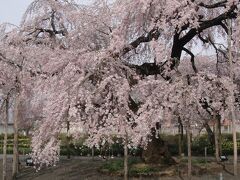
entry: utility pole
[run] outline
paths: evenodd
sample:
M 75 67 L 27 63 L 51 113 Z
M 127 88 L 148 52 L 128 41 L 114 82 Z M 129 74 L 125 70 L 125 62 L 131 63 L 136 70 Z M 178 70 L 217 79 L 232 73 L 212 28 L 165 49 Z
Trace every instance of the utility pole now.
M 70 123 L 67 119 L 67 138 L 66 136 L 67 140 L 67 159 L 70 159 L 71 158 L 70 145 L 70 139 L 71 141 L 70 132 Z
M 2 175 L 3 179 L 4 180 L 8 179 L 7 178 L 7 140 L 8 136 L 7 138 L 8 134 L 8 122 L 9 116 L 8 112 L 9 104 L 9 97 L 8 94 L 5 100 L 5 115 L 3 125 L 4 135 L 3 150 L 3 177 Z
M 18 144 L 18 120 L 19 112 L 20 94 L 16 93 L 15 101 L 14 106 L 14 131 L 13 148 L 13 165 L 12 178 L 15 179 L 19 169 L 19 161 Z
M 237 176 L 237 145 L 236 128 L 236 118 L 234 104 L 235 101 L 234 92 L 232 89 L 230 93 L 231 97 L 231 102 L 230 107 L 232 119 L 232 126 L 233 142 L 234 156 L 233 160 L 234 170 L 234 175 Z M 229 60 L 229 64 L 230 78 L 233 83 L 234 81 L 233 73 L 232 69 L 233 67 L 232 56 L 232 45 L 231 41 L 232 33 L 232 22 L 230 18 L 228 21 L 228 46 Z
M 124 144 L 124 180 L 128 180 L 128 135 L 126 131 L 126 136 Z
M 191 180 L 192 176 L 192 161 L 191 146 L 191 129 L 189 121 L 186 128 L 187 136 L 187 147 L 188 151 L 187 149 L 188 155 L 188 179 Z

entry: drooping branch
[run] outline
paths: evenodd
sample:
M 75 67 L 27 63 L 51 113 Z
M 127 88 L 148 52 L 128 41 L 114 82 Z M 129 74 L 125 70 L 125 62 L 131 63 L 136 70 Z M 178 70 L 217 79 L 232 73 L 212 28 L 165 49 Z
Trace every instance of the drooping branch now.
M 52 77 L 53 76 L 58 75 L 58 71 L 57 71 L 50 73 L 42 71 L 35 71 L 26 67 L 21 64 L 16 62 L 13 60 L 6 58 L 1 52 L 0 54 L 0 62 L 2 62 L 6 64 L 11 67 L 15 68 L 17 70 L 22 71 L 24 70 L 29 73 L 31 77 L 34 77 L 42 75 L 42 78 L 45 79 L 48 77 Z
M 226 23 L 225 25 L 222 21 L 220 24 L 227 34 L 228 34 L 228 30 L 229 32 L 227 25 L 226 27 Z
M 217 62 L 216 67 L 218 73 L 219 71 L 219 61 L 220 63 L 219 58 L 219 53 L 221 53 L 224 57 L 224 58 L 228 59 L 227 55 L 225 51 L 217 47 L 213 40 L 210 38 L 209 37 L 209 41 L 211 45 L 212 45 L 215 50 L 217 59 Z
M 52 12 L 50 21 L 53 32 L 56 32 L 57 31 L 56 28 L 54 20 L 55 18 L 55 12 L 53 9 L 53 12 Z
M 205 44 L 206 43 L 208 43 L 215 49 L 217 61 L 217 65 L 219 62 L 219 53 L 221 53 L 227 60 L 227 56 L 225 51 L 218 47 L 217 46 L 216 44 L 219 44 L 217 43 L 215 43 L 212 39 L 211 37 L 207 37 L 205 38 L 200 35 L 202 34 L 198 34 L 199 39 Z M 217 68 L 218 70 L 218 65 Z
M 33 29 L 35 30 L 31 32 L 27 35 L 31 35 L 35 33 L 36 33 L 35 38 L 39 36 L 40 33 L 47 33 L 51 36 L 49 37 L 55 37 L 56 35 L 60 35 L 65 36 L 67 33 L 66 29 L 58 30 L 57 29 L 55 23 L 55 15 L 56 11 L 52 11 L 51 16 L 43 20 L 49 20 L 50 22 L 51 27 L 49 28 L 39 28 Z M 31 40 L 31 38 L 28 38 L 28 40 Z
M 188 54 L 191 56 L 191 61 L 192 67 L 195 73 L 198 73 L 198 71 L 195 64 L 195 59 L 194 61 L 195 57 L 194 54 L 189 50 L 187 48 L 183 47 L 183 50 Z
M 209 39 L 202 37 L 200 33 L 198 35 L 199 38 L 204 44 L 209 43 Z
M 0 54 L 0 61 L 1 61 L 11 66 L 20 69 L 18 70 L 22 70 L 23 69 L 22 65 L 19 64 L 14 62 L 14 61 L 7 59 L 1 52 Z

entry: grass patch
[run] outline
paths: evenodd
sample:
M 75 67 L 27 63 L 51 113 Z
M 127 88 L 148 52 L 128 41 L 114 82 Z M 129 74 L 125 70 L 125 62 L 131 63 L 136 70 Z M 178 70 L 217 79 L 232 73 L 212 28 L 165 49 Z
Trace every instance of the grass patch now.
M 129 170 L 129 175 L 131 176 L 146 175 L 150 175 L 158 171 L 158 169 L 157 168 L 147 164 L 143 163 L 141 159 L 132 157 L 133 158 L 130 158 L 128 162 Z M 124 171 L 124 163 L 123 159 L 116 159 L 108 161 L 100 168 L 100 170 L 101 172 L 109 174 L 114 175 L 122 176 Z
M 140 164 L 132 165 L 134 166 L 130 167 L 129 174 L 133 176 L 142 175 L 150 175 L 155 172 L 157 172 L 157 169 L 153 167 L 150 165 L 142 163 L 138 163 Z
M 101 168 L 102 170 L 107 171 L 111 174 L 111 173 L 115 173 L 123 170 L 123 166 L 124 166 L 123 160 L 119 160 L 121 159 L 117 160 L 111 160 L 105 163 Z
M 196 165 L 201 164 L 199 165 L 204 164 L 205 164 L 209 161 L 207 161 L 203 158 L 201 159 L 192 159 L 192 161 L 191 161 L 193 165 Z M 189 159 L 185 158 L 181 160 L 182 163 L 186 163 L 189 161 L 187 160 Z

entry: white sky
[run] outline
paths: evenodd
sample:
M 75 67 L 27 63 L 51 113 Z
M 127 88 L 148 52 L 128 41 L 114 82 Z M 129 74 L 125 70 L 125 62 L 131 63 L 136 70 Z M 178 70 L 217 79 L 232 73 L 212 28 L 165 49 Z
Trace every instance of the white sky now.
M 0 6 L 0 24 L 7 22 L 10 23 L 17 25 L 19 25 L 21 20 L 22 16 L 30 3 L 34 1 L 32 0 L 0 0 L 1 5 Z M 93 0 L 77 0 L 75 1 L 79 3 L 86 4 L 87 2 L 91 2 Z
M 33 0 L 0 0 L 1 3 L 0 8 L 0 24 L 6 22 L 13 23 L 11 24 L 19 25 L 21 20 L 22 16 L 27 8 L 28 6 Z

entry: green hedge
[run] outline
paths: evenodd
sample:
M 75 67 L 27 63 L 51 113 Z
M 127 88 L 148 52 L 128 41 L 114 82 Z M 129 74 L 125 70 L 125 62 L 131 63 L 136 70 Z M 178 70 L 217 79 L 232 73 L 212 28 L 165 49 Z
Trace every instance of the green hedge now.
M 203 134 L 201 135 L 196 137 L 192 139 L 192 155 L 197 156 L 204 156 L 205 148 L 206 146 L 207 148 L 207 154 L 210 155 L 214 155 L 215 151 L 214 145 L 209 142 L 207 134 Z M 226 155 L 233 155 L 233 149 L 232 134 L 222 134 L 222 153 Z M 162 135 L 163 139 L 168 142 L 169 149 L 173 156 L 174 155 L 178 155 L 178 135 Z M 184 154 L 187 154 L 187 149 L 186 136 L 184 135 L 183 143 L 184 145 L 183 150 Z M 239 139 L 240 135 L 239 133 L 237 134 L 238 140 L 238 154 L 240 154 L 240 141 Z
M 214 155 L 214 146 L 210 143 L 208 139 L 208 135 L 206 134 L 204 134 L 200 136 L 193 139 L 192 144 L 192 154 L 195 155 L 203 156 L 205 152 L 205 147 L 207 147 L 207 154 L 212 155 Z

